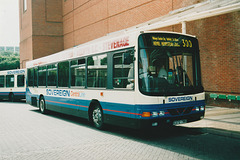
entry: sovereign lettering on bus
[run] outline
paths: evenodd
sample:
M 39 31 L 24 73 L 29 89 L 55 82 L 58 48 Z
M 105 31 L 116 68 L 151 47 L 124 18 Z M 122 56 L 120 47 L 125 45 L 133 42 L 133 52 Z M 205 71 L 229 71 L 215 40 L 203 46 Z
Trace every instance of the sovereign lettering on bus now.
M 7 73 L 8 75 L 13 74 L 21 74 L 25 73 L 25 70 L 18 70 L 14 71 L 8 71 Z
M 52 89 L 46 89 L 46 94 L 49 95 L 57 96 L 70 97 L 70 91 L 68 90 Z
M 172 97 L 168 98 L 169 103 L 170 102 L 174 102 L 187 101 L 192 101 L 193 99 L 193 97 L 191 96 L 186 96 L 184 97 Z

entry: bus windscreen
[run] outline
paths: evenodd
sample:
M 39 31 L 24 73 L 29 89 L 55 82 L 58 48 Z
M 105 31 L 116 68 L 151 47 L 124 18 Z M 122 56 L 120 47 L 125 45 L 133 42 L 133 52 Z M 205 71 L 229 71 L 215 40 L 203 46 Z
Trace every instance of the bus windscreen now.
M 198 42 L 196 38 L 182 35 L 174 34 L 167 34 L 167 35 L 159 33 L 157 34 L 151 34 L 147 33 L 149 34 L 144 34 L 139 37 L 139 58 L 138 62 L 139 76 L 139 88 L 142 93 L 148 95 L 155 95 L 159 96 L 162 95 L 166 96 L 175 95 L 182 95 L 198 93 L 202 92 L 203 88 L 201 84 L 200 71 L 200 66 L 199 53 Z

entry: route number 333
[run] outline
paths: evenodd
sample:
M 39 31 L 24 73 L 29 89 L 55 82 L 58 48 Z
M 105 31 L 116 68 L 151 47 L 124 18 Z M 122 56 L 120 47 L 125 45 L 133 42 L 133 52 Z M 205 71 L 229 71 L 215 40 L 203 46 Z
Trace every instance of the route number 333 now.
M 182 39 L 183 47 L 192 48 L 192 44 L 191 40 L 186 40 Z

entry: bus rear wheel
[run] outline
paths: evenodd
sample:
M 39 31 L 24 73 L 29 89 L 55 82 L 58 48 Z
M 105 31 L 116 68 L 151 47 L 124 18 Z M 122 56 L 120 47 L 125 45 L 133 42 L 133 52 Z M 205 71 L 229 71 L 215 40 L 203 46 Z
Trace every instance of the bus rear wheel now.
M 96 105 L 92 111 L 92 112 L 91 116 L 94 127 L 98 129 L 103 129 L 104 125 L 103 120 L 103 113 L 101 107 L 97 105 L 97 107 Z
M 45 102 L 44 98 L 41 97 L 39 103 L 39 109 L 42 114 L 45 114 L 46 112 Z

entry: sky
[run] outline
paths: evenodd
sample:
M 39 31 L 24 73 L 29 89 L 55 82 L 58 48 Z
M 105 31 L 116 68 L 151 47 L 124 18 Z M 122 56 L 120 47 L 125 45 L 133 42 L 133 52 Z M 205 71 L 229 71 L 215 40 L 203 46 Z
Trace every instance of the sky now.
M 20 40 L 19 33 L 19 0 L 0 0 L 0 46 L 19 46 L 19 38 Z

